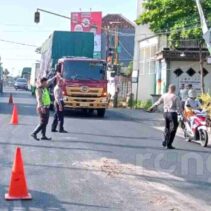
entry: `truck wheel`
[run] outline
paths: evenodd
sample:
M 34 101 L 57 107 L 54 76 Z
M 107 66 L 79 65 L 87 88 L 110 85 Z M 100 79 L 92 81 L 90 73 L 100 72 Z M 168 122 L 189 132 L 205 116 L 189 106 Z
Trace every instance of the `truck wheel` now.
M 97 111 L 97 115 L 98 117 L 102 117 L 102 119 L 105 115 L 106 109 L 98 109 Z

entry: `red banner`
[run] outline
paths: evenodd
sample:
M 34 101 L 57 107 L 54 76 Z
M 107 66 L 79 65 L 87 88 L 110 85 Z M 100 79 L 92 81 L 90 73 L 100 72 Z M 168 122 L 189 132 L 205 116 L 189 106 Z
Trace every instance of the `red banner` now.
M 71 31 L 91 32 L 93 32 L 95 36 L 95 44 L 94 49 L 95 53 L 94 57 L 99 58 L 101 57 L 101 44 L 102 20 L 102 12 L 74 12 L 72 13 L 71 14 Z

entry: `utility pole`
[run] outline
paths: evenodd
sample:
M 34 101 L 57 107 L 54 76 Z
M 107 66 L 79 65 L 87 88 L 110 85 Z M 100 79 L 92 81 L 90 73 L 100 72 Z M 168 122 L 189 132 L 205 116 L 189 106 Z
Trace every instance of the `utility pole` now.
M 118 25 L 115 30 L 115 47 L 114 45 L 115 49 L 115 57 L 114 64 L 117 65 L 118 65 L 119 61 L 118 49 L 119 45 L 119 40 L 118 29 Z
M 208 28 L 204 14 L 201 4 L 200 0 L 195 0 L 197 5 L 198 10 L 200 18 L 202 30 L 204 35 L 206 32 L 207 34 Z
M 199 44 L 199 55 L 200 69 L 200 74 L 201 72 L 200 76 L 201 88 L 202 95 L 205 91 L 205 87 L 204 78 L 204 61 L 202 53 L 202 47 L 203 43 L 201 41 Z
M 138 68 L 137 75 L 137 83 L 136 96 L 136 103 L 135 108 L 137 109 L 138 100 L 139 88 L 139 74 L 140 72 Z
M 110 42 L 110 36 L 109 31 L 110 27 L 108 26 L 107 25 L 106 34 L 106 61 L 108 61 L 109 54 Z
M 204 14 L 201 4 L 200 0 L 195 0 L 196 2 L 196 3 L 198 10 L 200 18 L 202 31 L 204 36 L 203 36 L 208 47 L 209 52 L 210 50 L 210 44 L 206 39 L 205 37 L 209 32 L 208 28 Z M 204 66 L 204 60 L 202 52 L 202 48 L 203 44 L 201 41 L 199 44 L 199 54 L 200 66 L 201 78 L 200 76 L 201 86 L 201 92 L 203 93 L 205 92 L 204 75 L 204 69 L 203 64 Z
M 119 63 L 118 49 L 119 43 L 118 28 L 118 27 L 117 25 L 115 29 L 114 42 L 115 56 L 114 61 L 114 65 L 116 65 L 117 69 L 117 74 L 119 71 L 119 65 L 118 67 Z M 118 107 L 119 90 L 119 89 L 118 85 L 116 85 L 115 100 L 114 107 Z M 117 75 L 115 76 L 117 80 L 114 81 L 118 81 L 119 84 L 119 76 Z

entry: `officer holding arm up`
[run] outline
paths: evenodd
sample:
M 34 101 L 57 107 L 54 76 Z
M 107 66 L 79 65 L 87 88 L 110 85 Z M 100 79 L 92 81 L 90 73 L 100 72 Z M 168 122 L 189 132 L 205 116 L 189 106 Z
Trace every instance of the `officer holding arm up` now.
M 57 82 L 57 84 L 54 89 L 54 96 L 55 102 L 54 100 L 55 111 L 54 118 L 51 129 L 52 132 L 58 132 L 57 130 L 58 122 L 59 124 L 59 133 L 67 133 L 66 129 L 65 131 L 64 128 L 64 109 L 63 92 L 63 81 L 61 77 Z
M 38 115 L 39 113 L 40 122 L 34 130 L 32 134 L 31 135 L 34 139 L 38 141 L 40 140 L 37 136 L 40 131 L 42 136 L 41 139 L 42 140 L 51 140 L 51 138 L 48 138 L 46 135 L 46 130 L 49 119 L 49 114 L 50 114 L 49 110 L 51 103 L 50 92 L 49 94 L 48 88 L 51 83 L 58 77 L 60 77 L 60 75 L 58 74 L 49 80 L 46 80 L 48 79 L 44 77 L 40 79 L 39 83 L 40 83 L 36 90 L 37 109 Z

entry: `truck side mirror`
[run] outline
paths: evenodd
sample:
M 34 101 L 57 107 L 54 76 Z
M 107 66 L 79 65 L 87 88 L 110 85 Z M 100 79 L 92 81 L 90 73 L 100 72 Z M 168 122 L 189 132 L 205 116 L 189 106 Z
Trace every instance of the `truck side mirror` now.
M 61 64 L 62 63 L 56 65 L 56 72 L 62 73 L 61 72 Z

